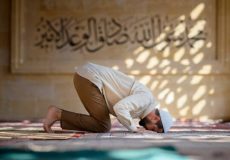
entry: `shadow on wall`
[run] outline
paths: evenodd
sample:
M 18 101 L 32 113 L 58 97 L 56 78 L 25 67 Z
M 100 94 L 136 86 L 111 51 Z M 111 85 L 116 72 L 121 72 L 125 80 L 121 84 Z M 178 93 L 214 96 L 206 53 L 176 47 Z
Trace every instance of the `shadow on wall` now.
M 153 49 L 146 49 L 143 47 L 139 47 L 134 50 L 130 57 L 124 60 L 125 65 L 129 72 L 141 82 L 151 88 L 155 96 L 160 102 L 162 106 L 168 108 L 174 115 L 178 115 L 179 117 L 194 118 L 198 118 L 201 120 L 208 120 L 210 117 L 206 115 L 207 111 L 210 113 L 213 107 L 215 107 L 212 98 L 216 90 L 215 85 L 209 85 L 215 83 L 213 79 L 209 78 L 204 78 L 204 76 L 213 72 L 213 64 L 209 61 L 217 57 L 208 51 L 213 50 L 213 41 L 208 41 L 209 37 L 207 35 L 207 39 L 196 39 L 194 35 L 197 35 L 204 30 L 207 24 L 205 20 L 199 18 L 205 8 L 205 3 L 200 3 L 191 11 L 190 15 L 182 15 L 174 20 L 180 22 L 172 30 L 169 26 L 165 26 L 163 32 L 155 40 L 156 45 L 153 50 L 157 53 L 151 55 Z M 189 27 L 189 29 L 186 19 L 192 20 L 194 25 Z M 145 66 L 146 73 L 142 73 L 142 69 L 138 69 L 138 65 Z M 181 41 L 180 37 L 183 37 L 186 44 L 181 46 Z M 169 42 L 167 40 L 169 36 L 175 37 Z M 119 66 L 116 65 L 112 68 L 119 70 Z M 187 33 L 187 37 L 184 37 L 183 33 Z

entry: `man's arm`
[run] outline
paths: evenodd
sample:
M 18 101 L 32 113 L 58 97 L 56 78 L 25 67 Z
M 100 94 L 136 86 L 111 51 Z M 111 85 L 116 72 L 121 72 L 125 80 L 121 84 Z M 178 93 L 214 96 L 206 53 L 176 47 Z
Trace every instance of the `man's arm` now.
M 137 132 L 137 128 L 130 114 L 129 110 L 124 110 L 126 109 L 122 108 L 122 106 L 114 106 L 114 112 L 116 113 L 118 121 L 123 125 L 130 131 L 135 132 Z
M 119 122 L 126 127 L 129 131 L 136 132 L 137 132 L 137 128 L 135 123 L 134 123 L 133 119 L 130 114 L 130 109 L 133 107 L 126 103 L 125 104 L 125 99 L 123 99 L 123 100 L 117 103 L 113 108 Z

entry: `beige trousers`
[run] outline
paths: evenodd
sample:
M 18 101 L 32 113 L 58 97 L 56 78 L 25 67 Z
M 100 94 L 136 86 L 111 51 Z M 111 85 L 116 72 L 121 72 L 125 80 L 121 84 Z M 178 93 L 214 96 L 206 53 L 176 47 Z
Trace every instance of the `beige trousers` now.
M 75 73 L 73 81 L 74 81 L 74 85 L 77 92 L 82 102 L 82 103 L 88 112 L 90 114 L 88 115 L 77 113 L 75 113 L 64 110 L 62 110 L 60 124 L 61 122 L 61 128 L 64 129 L 73 130 L 77 130 L 93 132 L 106 132 L 110 130 L 111 126 L 111 122 L 108 109 L 103 95 L 95 84 L 94 84 L 87 79 Z

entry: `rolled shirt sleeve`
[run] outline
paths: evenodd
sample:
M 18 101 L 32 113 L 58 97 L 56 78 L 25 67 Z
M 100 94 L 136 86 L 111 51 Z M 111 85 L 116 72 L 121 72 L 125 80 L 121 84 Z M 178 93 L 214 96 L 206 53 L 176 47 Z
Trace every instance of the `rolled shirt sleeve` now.
M 148 114 L 152 111 L 153 111 L 154 107 L 152 99 L 149 93 L 145 92 L 140 92 L 142 93 L 138 93 L 130 95 L 117 102 L 113 107 L 114 113 L 115 111 L 116 116 L 120 123 L 124 125 L 128 130 L 135 132 L 137 131 L 137 127 L 133 119 L 136 118 L 142 118 Z
M 137 131 L 137 128 L 135 122 L 134 123 L 132 116 L 131 118 L 130 111 L 126 108 L 128 107 L 121 104 L 118 104 L 114 106 L 114 111 L 116 114 L 118 121 L 123 125 L 130 131 L 135 132 Z

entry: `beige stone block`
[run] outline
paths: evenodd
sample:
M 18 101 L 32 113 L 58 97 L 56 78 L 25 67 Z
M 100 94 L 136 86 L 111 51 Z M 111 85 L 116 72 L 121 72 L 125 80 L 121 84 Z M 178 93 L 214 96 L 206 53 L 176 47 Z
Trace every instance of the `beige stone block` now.
M 7 101 L 5 104 L 4 108 L 7 108 L 6 112 L 2 113 L 0 117 L 4 120 L 13 120 L 34 119 L 39 117 L 39 115 L 35 112 L 34 108 L 35 104 L 35 101 L 33 100 L 29 100 L 21 99 L 23 100 Z
M 9 81 L 5 81 L 3 84 L 2 92 L 4 92 L 4 97 L 9 100 L 11 101 L 25 99 L 23 100 L 32 99 L 38 99 L 43 100 L 52 99 L 53 95 L 53 86 L 49 84 L 50 83 L 40 85 L 39 83 L 39 79 L 36 81 L 28 79 L 20 78 L 19 77 L 14 80 L 13 79 Z

